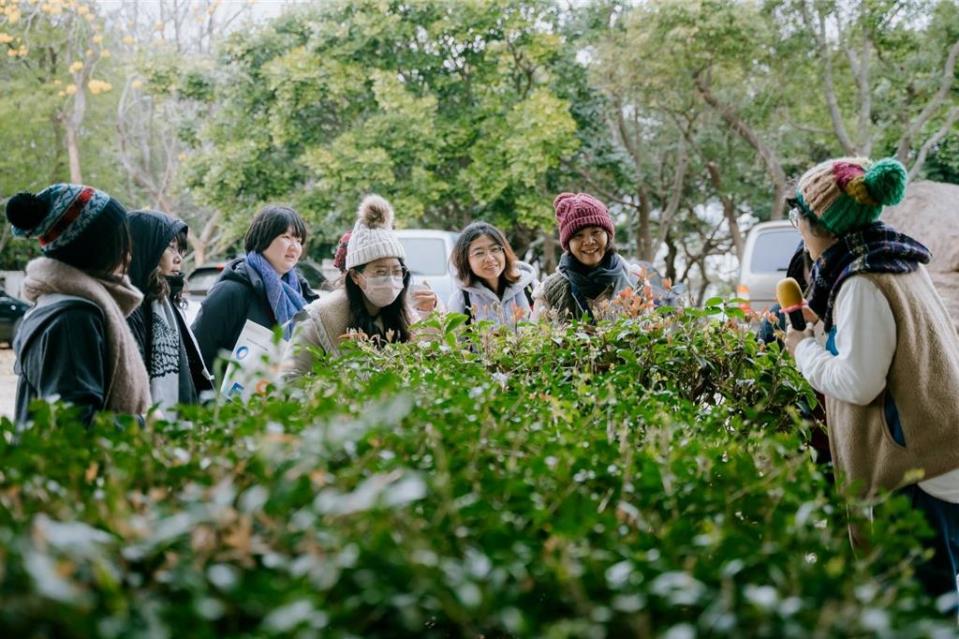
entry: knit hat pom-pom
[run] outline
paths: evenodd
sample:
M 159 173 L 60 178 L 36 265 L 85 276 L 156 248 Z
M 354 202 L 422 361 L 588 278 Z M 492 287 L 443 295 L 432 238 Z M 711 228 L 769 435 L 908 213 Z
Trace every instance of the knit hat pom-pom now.
M 359 208 L 359 220 L 363 222 L 368 228 L 379 228 L 392 229 L 394 220 L 394 212 L 392 207 L 387 200 L 380 196 L 376 195 L 368 195 L 362 201 Z
M 566 201 L 575 198 L 577 194 L 570 192 L 564 192 L 557 195 L 554 199 L 553 204 L 554 209 L 558 214 L 562 208 L 562 204 Z
M 47 205 L 33 193 L 21 192 L 11 197 L 6 206 L 6 216 L 10 223 L 17 228 L 28 231 L 38 226 L 47 214 Z
M 884 158 L 874 163 L 866 172 L 864 176 L 864 181 L 870 195 L 878 202 L 883 205 L 893 205 L 899 203 L 904 197 L 908 177 L 905 167 L 897 160 L 893 158 Z

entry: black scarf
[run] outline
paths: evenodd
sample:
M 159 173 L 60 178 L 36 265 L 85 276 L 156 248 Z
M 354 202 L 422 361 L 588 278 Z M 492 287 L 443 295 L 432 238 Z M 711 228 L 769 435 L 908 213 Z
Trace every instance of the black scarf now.
M 851 276 L 862 273 L 906 273 L 914 271 L 922 264 L 927 264 L 931 259 L 931 253 L 924 245 L 880 222 L 876 222 L 864 228 L 845 235 L 823 253 L 813 266 L 810 278 L 811 282 L 807 297 L 809 307 L 823 320 L 825 330 L 830 331 L 833 325 L 833 311 L 836 298 L 842 284 Z
M 594 319 L 591 307 L 589 302 L 607 293 L 611 296 L 626 288 L 636 287 L 636 278 L 629 273 L 626 262 L 615 253 L 609 251 L 596 267 L 587 267 L 573 257 L 571 253 L 567 252 L 561 256 L 558 271 L 569 281 L 571 293 L 581 311 L 587 313 L 590 319 Z

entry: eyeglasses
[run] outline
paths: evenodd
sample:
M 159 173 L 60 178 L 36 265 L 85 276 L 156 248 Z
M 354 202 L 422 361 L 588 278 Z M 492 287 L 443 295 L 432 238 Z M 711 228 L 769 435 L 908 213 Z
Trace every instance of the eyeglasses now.
M 479 249 L 469 252 L 469 258 L 472 259 L 485 260 L 488 256 L 499 257 L 503 255 L 505 250 L 502 246 L 496 245 L 486 249 Z
M 788 218 L 793 227 L 798 229 L 799 225 L 799 220 L 801 216 L 801 213 L 798 207 L 790 209 L 788 213 Z
M 388 268 L 377 268 L 371 271 L 363 271 L 363 275 L 367 277 L 385 277 L 404 278 L 408 271 L 404 268 L 386 269 Z

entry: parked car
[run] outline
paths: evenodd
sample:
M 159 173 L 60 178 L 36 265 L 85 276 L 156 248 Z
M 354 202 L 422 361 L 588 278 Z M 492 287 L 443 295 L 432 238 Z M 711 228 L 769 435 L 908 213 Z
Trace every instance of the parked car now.
M 784 277 L 790 261 L 801 241 L 800 232 L 787 221 L 771 221 L 757 224 L 751 228 L 747 237 L 741 262 L 737 296 L 747 301 L 744 306 L 758 312 L 765 310 L 776 303 L 776 284 Z
M 438 230 L 420 229 L 402 229 L 395 232 L 404 247 L 406 254 L 406 265 L 413 277 L 414 284 L 422 284 L 425 280 L 444 305 L 448 299 L 453 289 L 454 274 L 449 258 L 459 233 Z
M 188 324 L 192 324 L 198 313 L 203 300 L 216 282 L 228 262 L 217 262 L 199 266 L 188 274 L 183 297 L 187 305 L 184 314 Z
M 28 303 L 0 292 L 0 342 L 6 342 L 12 346 L 12 341 L 20 322 L 21 318 L 30 307 Z

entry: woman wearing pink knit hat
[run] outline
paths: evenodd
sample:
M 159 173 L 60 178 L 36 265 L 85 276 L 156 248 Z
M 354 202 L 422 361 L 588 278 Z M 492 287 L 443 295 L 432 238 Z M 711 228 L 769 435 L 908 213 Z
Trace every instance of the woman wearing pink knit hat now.
M 560 243 L 564 250 L 557 272 L 548 277 L 533 293 L 534 303 L 532 318 L 538 319 L 546 317 L 564 320 L 587 317 L 592 321 L 597 303 L 607 300 L 626 288 L 635 288 L 637 279 L 625 261 L 617 255 L 614 243 L 614 224 L 605 204 L 587 193 L 561 193 L 554 200 L 553 204 L 560 233 Z

